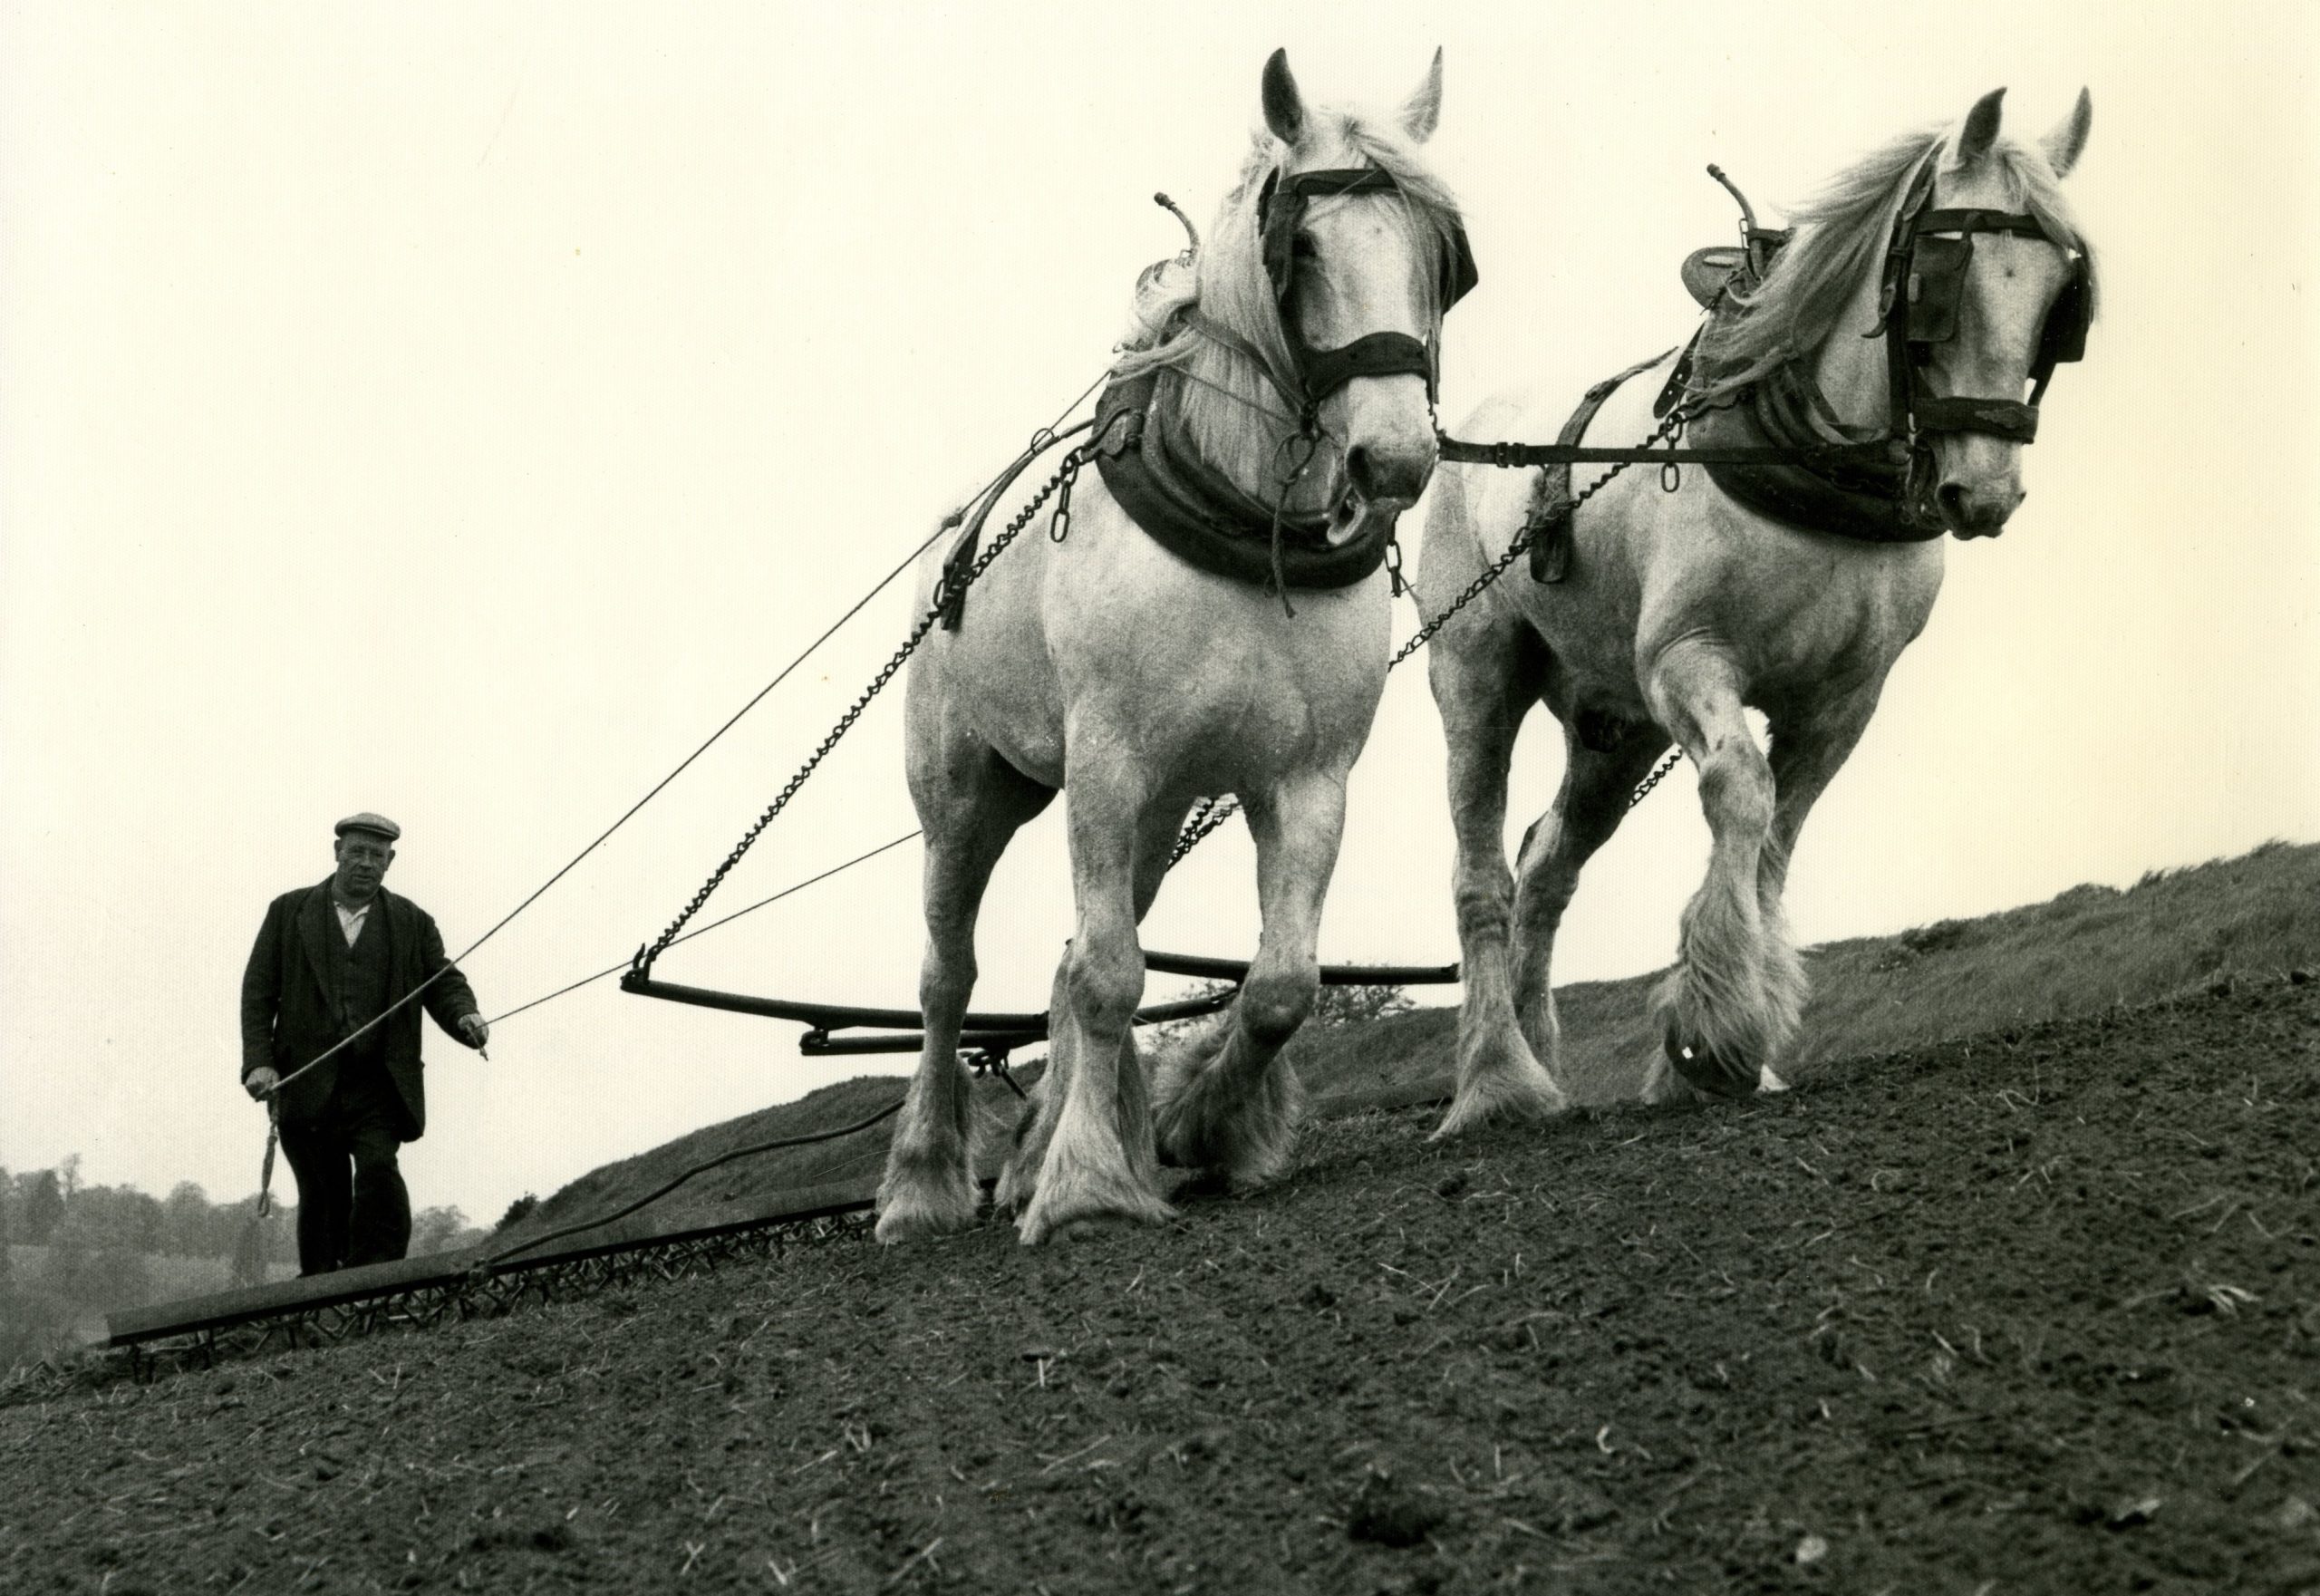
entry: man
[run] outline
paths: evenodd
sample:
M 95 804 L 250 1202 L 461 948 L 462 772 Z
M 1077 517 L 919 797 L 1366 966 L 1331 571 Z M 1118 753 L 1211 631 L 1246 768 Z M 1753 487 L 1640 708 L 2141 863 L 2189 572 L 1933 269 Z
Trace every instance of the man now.
M 259 1101 L 278 1091 L 281 1148 L 297 1178 L 300 1272 L 307 1276 L 404 1257 L 411 1231 L 409 1198 L 397 1162 L 399 1146 L 421 1136 L 425 1120 L 419 1010 L 422 1005 L 449 1035 L 480 1050 L 488 1036 L 467 979 L 448 961 L 436 924 L 423 910 L 382 886 L 401 828 L 382 816 L 364 811 L 337 822 L 334 873 L 318 885 L 282 895 L 270 904 L 246 971 L 241 999 L 244 1087 Z M 347 1044 L 311 1070 L 304 1068 L 343 1041 Z

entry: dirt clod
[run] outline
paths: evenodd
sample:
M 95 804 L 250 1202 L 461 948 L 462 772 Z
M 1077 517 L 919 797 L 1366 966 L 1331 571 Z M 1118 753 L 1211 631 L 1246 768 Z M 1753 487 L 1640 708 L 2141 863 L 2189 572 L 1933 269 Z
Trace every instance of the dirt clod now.
M 882 1250 L 845 1239 L 708 1273 L 161 1378 L 131 1402 L 126 1373 L 0 1410 L 0 1589 L 8 1591 L 471 1589 L 872 1591 L 2299 1591 L 2320 1582 L 2320 1218 L 2315 1218 L 2320 984 L 2245 980 L 2233 993 L 1981 1037 L 1801 1072 L 1790 1094 L 1678 1113 L 1619 1108 L 1462 1136 L 1453 1153 L 1471 1188 L 1449 1202 L 1431 1108 L 1310 1125 L 1293 1180 L 1238 1200 L 1182 1199 L 1176 1224 L 1030 1250 L 997 1223 L 937 1245 Z
M 1368 1475 L 1348 1514 L 1347 1530 L 1352 1539 L 1399 1549 L 1420 1544 L 1446 1517 L 1439 1507 L 1397 1484 L 1388 1476 L 1374 1472 Z

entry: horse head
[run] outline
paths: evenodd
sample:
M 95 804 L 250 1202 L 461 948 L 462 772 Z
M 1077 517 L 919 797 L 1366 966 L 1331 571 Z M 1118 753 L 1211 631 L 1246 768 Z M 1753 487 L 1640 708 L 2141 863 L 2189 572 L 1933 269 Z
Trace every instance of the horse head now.
M 1395 517 L 1424 491 L 1436 459 L 1433 401 L 1442 317 L 1473 282 L 1471 257 L 1446 193 L 1418 162 L 1416 152 L 1439 121 L 1442 61 L 1438 49 L 1422 82 L 1386 121 L 1307 109 L 1282 51 L 1268 59 L 1261 85 L 1262 111 L 1274 147 L 1257 199 L 1260 253 L 1308 426 L 1340 443 L 1321 479 L 1305 489 L 1329 516 L 1332 540 L 1351 537 L 1373 517 Z
M 2094 304 L 2091 258 L 2061 202 L 2058 186 L 2083 150 L 2091 121 L 2091 99 L 2083 90 L 2072 111 L 2035 147 L 2000 136 L 2003 89 L 1984 96 L 1943 141 L 1897 219 L 1885 287 L 1892 362 L 1908 363 L 1911 411 L 1933 461 L 1928 492 L 1944 525 L 1960 538 L 1998 535 L 2023 499 L 2021 449 L 2035 437 L 2039 400 L 2057 362 L 2079 359 Z
M 1197 267 L 1165 267 L 1139 286 L 1137 319 L 1146 334 L 1121 370 L 1179 364 L 1191 379 L 1180 396 L 1184 423 L 1209 459 L 1253 496 L 1301 520 L 1324 522 L 1330 543 L 1343 544 L 1391 523 L 1426 488 L 1436 458 L 1433 409 L 1442 317 L 1476 278 L 1455 200 L 1419 153 L 1439 120 L 1441 53 L 1416 91 L 1394 111 L 1374 114 L 1308 104 L 1280 51 L 1266 63 L 1260 87 L 1262 120 L 1240 177 L 1197 251 Z

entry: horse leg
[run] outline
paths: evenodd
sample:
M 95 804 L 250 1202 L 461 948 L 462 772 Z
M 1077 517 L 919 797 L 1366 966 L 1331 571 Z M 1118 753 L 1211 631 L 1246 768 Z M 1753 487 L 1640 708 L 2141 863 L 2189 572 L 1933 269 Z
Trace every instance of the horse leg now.
M 1127 1138 L 1136 1125 L 1150 1135 L 1142 1079 L 1124 1079 L 1122 1059 L 1135 1057 L 1126 1038 L 1144 985 L 1145 972 L 1136 924 L 1138 859 L 1152 832 L 1146 802 L 1132 770 L 1091 761 L 1090 769 L 1074 769 L 1067 798 L 1078 921 L 1050 1020 L 1069 1055 L 1061 1100 L 1032 1194 L 1017 1224 L 1021 1242 L 1034 1245 L 1058 1231 L 1103 1218 L 1163 1222 L 1174 1213 L 1155 1190 L 1156 1167 L 1149 1153 L 1132 1156 Z
M 1762 1066 L 1794 1032 L 1799 1009 L 1793 986 L 1767 977 L 1770 955 L 1757 884 L 1775 806 L 1773 770 L 1745 717 L 1739 673 L 1730 660 L 1712 647 L 1682 643 L 1662 653 L 1645 683 L 1656 719 L 1677 738 L 1699 771 L 1699 796 L 1714 838 L 1706 879 L 1684 911 L 1677 962 L 1654 998 L 1667 1059 L 1647 1075 L 1643 1096 L 1653 1102 L 1682 1097 L 1679 1084 L 1718 1098 L 1743 1096 L 1756 1088 Z
M 1801 719 L 1778 719 L 1772 723 L 1769 762 L 1775 784 L 1775 807 L 1769 835 L 1759 862 L 1757 886 L 1760 914 L 1765 925 L 1766 980 L 1800 1015 L 1809 991 L 1809 980 L 1787 929 L 1784 903 L 1784 884 L 1793 848 L 1813 806 L 1851 755 L 1873 714 L 1880 693 L 1873 689 L 1851 695 Z M 1759 1090 L 1785 1090 L 1786 1083 L 1773 1071 L 1769 1057 L 1761 1067 Z
M 1031 1088 L 995 1193 L 995 1205 L 1004 1211 L 1020 1211 L 1031 1198 L 1066 1097 L 1071 1069 L 1069 1029 L 1053 1019 L 1048 1066 Z M 1138 1059 L 1133 1026 L 1123 1038 L 1119 1096 L 1122 1140 L 1141 1180 L 1156 1191 L 1160 1185 L 1146 1075 Z M 1149 911 L 1169 867 L 1169 857 L 1185 817 L 1181 810 L 1162 805 L 1148 815 L 1136 854 L 1136 912 L 1138 924 Z M 1061 1017 L 1069 1001 L 1068 947 L 1051 986 L 1049 1016 Z
M 976 1219 L 977 1197 L 969 1160 L 969 1094 L 956 1055 L 959 1036 L 977 973 L 972 936 L 980 903 L 995 865 L 1016 830 L 1047 806 L 1053 791 L 1026 779 L 987 747 L 964 742 L 938 751 L 912 774 L 926 837 L 923 889 L 927 940 L 919 984 L 924 1026 L 923 1051 L 892 1140 L 877 1199 L 876 1239 L 888 1243 L 967 1228 Z
M 1557 797 L 1542 822 L 1527 834 L 1519 857 L 1513 915 L 1513 1002 L 1530 1049 L 1561 1084 L 1569 1080 L 1560 1056 L 1560 1028 L 1552 991 L 1552 955 L 1560 924 L 1589 859 L 1612 837 L 1630 809 L 1634 789 L 1666 747 L 1665 734 L 1649 722 L 1622 729 L 1613 747 L 1591 750 L 1569 726 L 1564 729 L 1565 768 Z
M 1070 1072 L 1069 1032 L 1062 1019 L 1068 1006 L 1070 951 L 1068 943 L 1051 982 L 1049 1005 L 1050 1034 L 1047 1062 L 1039 1079 L 1030 1087 L 1014 1134 L 1013 1144 L 993 1190 L 995 1209 L 1020 1214 L 1037 1188 L 1038 1174 L 1053 1137 L 1058 1119 L 1068 1095 Z
M 1431 649 L 1427 672 L 1446 739 L 1449 797 L 1456 844 L 1454 891 L 1464 985 L 1457 1047 L 1457 1080 L 1454 1103 L 1435 1136 L 1446 1136 L 1496 1117 L 1537 1117 L 1562 1110 L 1566 1098 L 1523 1035 L 1515 1009 L 1510 960 L 1510 924 L 1515 887 L 1505 860 L 1504 832 L 1510 761 L 1522 722 L 1538 701 L 1546 672 L 1546 650 L 1519 616 L 1484 613 L 1444 629 Z
M 1281 1177 L 1290 1166 L 1301 1095 L 1296 1074 L 1281 1052 L 1312 1010 L 1319 991 L 1318 933 L 1322 907 L 1341 841 L 1346 803 L 1342 781 L 1329 775 L 1312 775 L 1266 795 L 1243 795 L 1258 856 L 1262 933 L 1259 951 L 1222 1027 L 1155 1063 L 1153 1096 L 1161 1152 L 1174 1165 L 1215 1171 L 1236 1193 L 1255 1190 Z

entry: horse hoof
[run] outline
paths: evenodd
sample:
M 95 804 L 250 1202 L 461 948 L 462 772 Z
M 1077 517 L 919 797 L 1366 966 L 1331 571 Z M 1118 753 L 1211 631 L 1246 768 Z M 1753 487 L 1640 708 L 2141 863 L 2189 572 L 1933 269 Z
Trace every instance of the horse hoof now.
M 1745 1098 L 1757 1090 L 1759 1077 L 1757 1069 L 1723 1057 L 1703 1043 L 1682 1041 L 1672 1029 L 1664 1037 L 1664 1049 L 1668 1059 L 1682 1080 L 1696 1091 L 1715 1098 L 1732 1099 Z
M 1073 1212 L 1058 1212 L 1060 1204 L 1032 1202 L 1016 1222 L 1020 1243 L 1027 1246 L 1039 1245 L 1050 1240 L 1082 1241 L 1145 1225 L 1163 1224 L 1176 1217 L 1175 1210 L 1159 1198 L 1146 1195 L 1143 1200 L 1115 1206 L 1088 1207 Z
M 1541 1123 L 1570 1109 L 1570 1100 L 1545 1068 L 1532 1058 L 1523 1057 L 1518 1066 L 1474 1071 L 1459 1087 L 1449 1109 L 1428 1139 L 1437 1142 L 1493 1123 Z
M 957 1233 L 974 1227 L 978 1215 L 972 1198 L 962 1202 L 914 1194 L 882 1204 L 874 1233 L 877 1243 L 891 1245 Z
M 1029 1206 L 1037 1194 L 1036 1174 L 1022 1174 L 1010 1163 L 1002 1172 L 993 1190 L 993 1208 L 996 1213 L 1010 1215 L 1019 1214 Z

